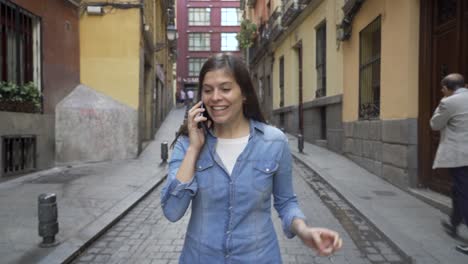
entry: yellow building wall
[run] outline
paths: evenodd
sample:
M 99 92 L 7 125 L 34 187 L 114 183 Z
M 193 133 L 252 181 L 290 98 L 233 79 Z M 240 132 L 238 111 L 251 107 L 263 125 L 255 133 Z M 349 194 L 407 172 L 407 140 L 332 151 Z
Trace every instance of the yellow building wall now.
M 336 40 L 336 26 L 337 22 L 342 16 L 338 15 L 343 4 L 343 0 L 328 0 L 321 3 L 297 28 L 293 30 L 275 50 L 274 77 L 274 90 L 273 107 L 278 109 L 280 100 L 279 77 L 279 61 L 281 56 L 284 56 L 285 80 L 285 106 L 297 105 L 299 101 L 299 93 L 298 56 L 297 49 L 294 48 L 299 41 L 302 41 L 303 61 L 303 103 L 315 99 L 315 92 L 317 87 L 316 56 L 316 28 L 324 22 L 326 22 L 326 82 L 327 96 L 337 95 L 342 93 L 343 81 L 343 75 L 342 52 Z
M 380 15 L 381 19 L 381 105 L 380 120 L 414 118 L 418 116 L 418 74 L 419 52 L 419 0 L 367 0 L 363 5 L 353 20 L 351 38 L 342 44 L 343 48 L 344 69 L 343 74 L 344 78 L 343 107 L 343 122 L 358 121 L 359 87 L 359 32 Z
M 81 82 L 127 105 L 137 109 L 139 102 L 140 62 L 140 39 L 141 33 L 140 10 L 136 8 L 124 10 L 120 9 L 114 9 L 110 12 L 100 16 L 88 15 L 85 11 L 80 18 L 80 58 Z

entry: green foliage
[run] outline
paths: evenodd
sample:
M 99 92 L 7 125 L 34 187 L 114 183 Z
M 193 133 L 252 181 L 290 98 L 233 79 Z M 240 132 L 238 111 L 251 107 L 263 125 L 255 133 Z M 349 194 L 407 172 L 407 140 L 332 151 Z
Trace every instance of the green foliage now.
M 237 35 L 236 37 L 238 41 L 239 45 L 240 48 L 243 49 L 250 48 L 254 43 L 256 37 L 257 31 L 257 25 L 249 20 L 247 19 L 242 21 L 240 27 L 240 31 Z
M 33 102 L 36 107 L 40 107 L 41 98 L 41 94 L 37 87 L 33 82 L 29 82 L 23 85 L 18 85 L 14 83 L 10 82 L 0 82 L 0 101 L 24 102 Z

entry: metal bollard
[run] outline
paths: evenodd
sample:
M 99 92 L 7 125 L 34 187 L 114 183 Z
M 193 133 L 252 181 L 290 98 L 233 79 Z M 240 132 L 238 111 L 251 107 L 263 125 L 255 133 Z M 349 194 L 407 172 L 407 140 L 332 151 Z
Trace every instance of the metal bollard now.
M 59 230 L 58 220 L 57 222 L 58 215 L 57 210 L 56 195 L 52 193 L 43 193 L 38 196 L 38 221 L 39 219 L 38 230 L 39 236 L 43 237 L 43 241 L 41 242 L 40 247 L 51 247 L 56 245 L 59 243 L 55 240 L 55 236 Z
M 168 155 L 168 142 L 165 141 L 161 143 L 161 158 L 165 164 L 166 161 L 167 163 Z
M 304 139 L 302 134 L 298 134 L 297 136 L 298 140 L 298 149 L 300 153 L 303 153 L 304 143 Z

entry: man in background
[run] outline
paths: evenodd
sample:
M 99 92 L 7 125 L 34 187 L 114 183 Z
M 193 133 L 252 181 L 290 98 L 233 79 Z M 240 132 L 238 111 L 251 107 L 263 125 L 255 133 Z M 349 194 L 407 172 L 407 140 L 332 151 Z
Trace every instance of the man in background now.
M 440 141 L 434 162 L 433 168 L 448 168 L 452 178 L 452 214 L 449 222 L 442 220 L 442 226 L 446 229 L 447 233 L 453 237 L 457 237 L 457 228 L 463 221 L 468 224 L 468 89 L 464 87 L 465 83 L 462 75 L 457 73 L 453 73 L 446 76 L 441 82 L 443 96 L 430 121 L 431 128 L 436 131 L 440 131 Z M 455 248 L 464 254 L 468 254 L 468 245 L 459 245 Z

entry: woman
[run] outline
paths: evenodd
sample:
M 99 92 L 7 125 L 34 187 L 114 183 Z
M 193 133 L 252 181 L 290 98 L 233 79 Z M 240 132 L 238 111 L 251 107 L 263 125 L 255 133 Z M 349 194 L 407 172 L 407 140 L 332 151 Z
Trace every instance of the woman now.
M 266 124 L 261 111 L 247 68 L 241 59 L 229 54 L 217 54 L 206 61 L 200 72 L 199 83 L 201 100 L 188 111 L 186 123 L 181 132 L 185 136 L 177 137 L 169 166 L 168 178 L 161 195 L 161 202 L 165 216 L 171 221 L 176 222 L 185 214 L 188 205 L 192 202 L 192 210 L 184 245 L 179 263 L 282 263 L 277 239 L 271 218 L 271 194 L 274 198 L 274 206 L 282 221 L 282 227 L 285 235 L 290 239 L 296 235 L 308 246 L 318 251 L 319 255 L 330 255 L 341 247 L 342 241 L 336 232 L 323 228 L 313 228 L 306 225 L 304 216 L 299 208 L 292 184 L 292 161 L 286 136 L 279 130 Z

